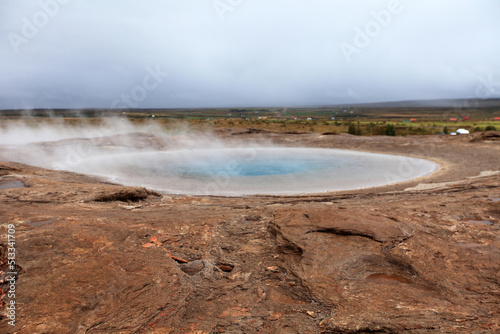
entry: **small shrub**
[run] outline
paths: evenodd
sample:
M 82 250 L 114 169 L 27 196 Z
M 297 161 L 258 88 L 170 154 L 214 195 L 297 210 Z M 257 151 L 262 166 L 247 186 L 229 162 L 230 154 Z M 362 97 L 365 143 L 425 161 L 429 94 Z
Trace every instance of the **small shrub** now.
M 388 136 L 396 136 L 396 132 L 395 127 L 393 124 L 389 123 L 386 126 L 385 134 Z
M 361 136 L 363 134 L 360 126 L 360 122 L 357 122 L 356 135 Z
M 349 123 L 348 130 L 348 134 L 355 135 L 356 135 L 356 127 L 353 123 Z
M 355 123 L 350 122 L 348 126 L 348 132 L 349 134 L 354 135 L 360 136 L 362 135 L 362 131 L 360 126 L 360 122 L 357 122 L 357 125 L 353 124 Z

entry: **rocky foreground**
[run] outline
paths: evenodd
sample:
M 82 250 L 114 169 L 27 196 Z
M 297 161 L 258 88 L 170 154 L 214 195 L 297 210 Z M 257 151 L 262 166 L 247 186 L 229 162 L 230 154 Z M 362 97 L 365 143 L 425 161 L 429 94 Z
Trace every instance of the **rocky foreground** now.
M 237 198 L 173 196 L 159 194 L 142 188 L 121 186 L 101 182 L 91 177 L 8 162 L 0 163 L 1 270 L 8 272 L 8 236 L 14 229 L 16 255 L 15 326 L 11 326 L 7 307 L 11 301 L 8 295 L 3 296 L 0 333 L 388 333 L 492 333 L 500 331 L 500 144 L 496 134 L 454 137 L 356 137 L 345 135 L 282 134 L 229 130 L 219 133 L 220 137 L 233 140 L 266 140 L 284 145 L 343 148 L 409 155 L 431 159 L 442 164 L 441 171 L 427 178 L 397 185 L 358 191 L 293 197 L 259 196 Z M 10 284 L 4 274 L 3 291 L 9 292 Z

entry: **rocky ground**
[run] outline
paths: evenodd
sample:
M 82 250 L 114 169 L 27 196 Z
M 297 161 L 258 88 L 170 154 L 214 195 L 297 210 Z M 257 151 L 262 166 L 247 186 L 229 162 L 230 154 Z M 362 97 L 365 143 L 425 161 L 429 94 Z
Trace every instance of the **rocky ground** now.
M 492 333 L 500 331 L 500 144 L 498 133 L 485 133 L 472 136 L 364 137 L 291 133 L 285 135 L 251 130 L 221 130 L 217 135 L 227 141 L 267 141 L 283 145 L 342 148 L 416 156 L 436 161 L 442 165 L 442 170 L 426 178 L 392 186 L 346 192 L 303 196 L 199 197 L 162 195 L 142 188 L 120 186 L 102 182 L 92 177 L 9 162 L 0 162 L 0 263 L 4 272 L 10 271 L 7 261 L 9 227 L 14 230 L 16 254 L 15 327 L 10 325 L 7 308 L 11 299 L 4 295 L 0 333 L 393 333 Z M 155 142 L 153 137 L 144 136 L 133 145 Z M 3 290 L 9 293 L 10 284 L 4 275 Z

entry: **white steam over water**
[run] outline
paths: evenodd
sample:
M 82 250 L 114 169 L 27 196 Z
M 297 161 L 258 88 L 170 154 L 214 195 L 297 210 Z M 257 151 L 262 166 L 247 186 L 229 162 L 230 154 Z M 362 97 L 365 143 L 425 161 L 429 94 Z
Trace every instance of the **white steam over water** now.
M 111 181 L 125 185 L 142 186 L 162 192 L 174 194 L 239 196 L 260 194 L 285 195 L 357 189 L 378 186 L 410 180 L 430 174 L 440 167 L 436 164 L 426 160 L 390 155 L 331 149 L 277 147 L 268 143 L 227 141 L 177 128 L 168 131 L 156 124 L 135 125 L 123 119 L 105 121 L 98 126 L 88 124 L 75 127 L 52 124 L 38 125 L 34 127 L 19 124 L 2 129 L 0 133 L 0 158 L 48 168 L 65 170 L 104 177 Z
M 437 165 L 427 160 L 405 158 L 396 156 L 331 149 L 297 148 L 259 148 L 215 149 L 136 153 L 97 157 L 86 161 L 79 166 L 78 171 L 85 173 L 97 173 L 120 183 L 131 185 L 140 185 L 169 193 L 181 194 L 210 195 L 214 194 L 232 196 L 262 194 L 284 195 L 354 189 L 384 185 L 390 183 L 400 182 L 426 175 L 436 170 Z M 404 163 L 412 168 L 405 170 L 401 169 Z
M 98 125 L 95 125 L 90 122 L 80 122 L 76 125 L 71 125 L 61 119 L 53 118 L 48 121 L 13 121 L 0 123 L 0 146 L 19 146 L 31 143 L 49 142 L 53 142 L 66 139 L 83 138 L 97 138 L 120 134 L 124 134 L 137 132 L 156 133 L 162 133 L 161 127 L 151 122 L 137 125 L 125 119 L 113 118 L 102 118 Z

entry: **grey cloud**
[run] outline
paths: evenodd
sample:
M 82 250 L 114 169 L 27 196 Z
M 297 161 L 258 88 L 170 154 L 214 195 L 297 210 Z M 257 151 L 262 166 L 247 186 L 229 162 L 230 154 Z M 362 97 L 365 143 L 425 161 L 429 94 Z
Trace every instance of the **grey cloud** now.
M 463 0 L 376 0 L 314 1 L 282 0 L 270 2 L 262 0 L 243 1 L 195 1 L 153 0 L 145 2 L 129 1 L 40 0 L 36 1 L 6 1 L 3 5 L 0 23 L 0 108 L 43 107 L 110 107 L 114 100 L 140 86 L 148 67 L 159 67 L 170 76 L 136 104 L 140 107 L 276 106 L 309 105 L 412 99 L 441 98 L 462 98 L 474 96 L 477 87 L 486 81 L 490 86 L 489 97 L 500 97 L 500 66 L 498 58 L 500 47 L 498 42 L 500 3 L 496 0 L 467 1 Z M 341 49 L 343 44 L 357 49 L 348 57 Z M 217 11 L 213 4 L 226 3 L 225 12 Z M 48 23 L 42 24 L 44 12 Z

